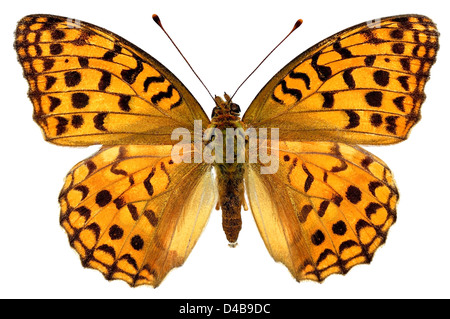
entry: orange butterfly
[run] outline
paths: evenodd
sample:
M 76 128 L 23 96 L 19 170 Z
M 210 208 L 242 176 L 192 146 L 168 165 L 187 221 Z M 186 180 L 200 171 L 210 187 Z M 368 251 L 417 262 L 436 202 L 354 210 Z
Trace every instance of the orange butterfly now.
M 235 245 L 241 226 L 240 207 L 247 207 L 244 197 L 247 192 L 252 212 L 267 248 L 275 260 L 284 263 L 295 278 L 319 281 L 334 273 L 346 274 L 354 265 L 370 262 L 376 249 L 385 241 L 390 226 L 395 222 L 398 193 L 390 171 L 384 162 L 357 145 L 395 144 L 406 139 L 411 128 L 420 119 L 420 108 L 425 98 L 424 87 L 439 46 L 436 25 L 427 17 L 416 15 L 394 16 L 356 25 L 327 38 L 298 56 L 277 73 L 256 96 L 241 120 L 239 107 L 226 94 L 225 101 L 217 97 L 211 121 L 185 86 L 164 66 L 134 45 L 109 31 L 85 22 L 51 15 L 32 15 L 23 18 L 17 25 L 15 47 L 29 85 L 29 96 L 34 106 L 34 118 L 50 143 L 69 146 L 104 145 L 97 153 L 76 165 L 68 174 L 59 198 L 61 209 L 60 223 L 68 233 L 70 243 L 80 255 L 83 265 L 100 270 L 107 279 L 121 279 L 133 286 L 145 284 L 157 287 L 171 269 L 183 264 L 197 241 L 214 205 L 223 209 L 223 229 L 231 245 Z M 218 136 L 226 135 L 227 129 L 255 130 L 278 129 L 278 140 L 268 136 L 244 137 L 244 158 L 238 161 L 239 149 L 233 145 L 231 156 Z M 179 127 L 195 138 L 183 144 L 172 138 Z M 276 161 L 276 171 L 263 173 L 270 163 L 262 158 L 261 153 Z M 173 159 L 182 146 L 183 161 Z M 203 160 L 207 149 L 214 161 Z M 238 134 L 232 137 L 232 145 L 239 140 Z M 211 174 L 214 166 L 216 178 Z

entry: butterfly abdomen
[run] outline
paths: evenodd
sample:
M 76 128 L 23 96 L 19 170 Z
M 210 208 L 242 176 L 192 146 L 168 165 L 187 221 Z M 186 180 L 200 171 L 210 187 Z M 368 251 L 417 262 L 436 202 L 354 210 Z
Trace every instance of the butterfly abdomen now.
M 236 163 L 230 164 L 217 164 L 216 167 L 218 186 L 219 198 L 219 204 L 222 209 L 222 227 L 231 246 L 235 245 L 242 225 L 241 214 L 241 209 L 244 199 L 244 186 L 243 181 L 245 169 L 244 164 Z

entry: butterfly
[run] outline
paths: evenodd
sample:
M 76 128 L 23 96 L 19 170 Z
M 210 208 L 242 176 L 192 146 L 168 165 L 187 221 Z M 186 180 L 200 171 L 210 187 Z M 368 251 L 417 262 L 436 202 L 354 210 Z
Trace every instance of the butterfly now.
M 395 144 L 407 139 L 410 129 L 420 120 L 420 108 L 425 99 L 424 88 L 439 47 L 437 27 L 428 17 L 417 15 L 404 15 L 384 18 L 356 25 L 333 35 L 300 54 L 279 71 L 259 92 L 241 119 L 239 106 L 226 94 L 224 100 L 216 96 L 211 120 L 188 89 L 162 64 L 130 42 L 107 30 L 82 21 L 51 15 L 29 15 L 19 21 L 15 35 L 15 48 L 29 86 L 28 94 L 34 107 L 34 119 L 48 142 L 64 146 L 103 145 L 97 153 L 75 165 L 67 175 L 59 199 L 61 208 L 60 223 L 67 233 L 70 245 L 79 253 L 83 266 L 99 270 L 108 280 L 120 279 L 132 286 L 147 284 L 157 288 L 170 270 L 183 264 L 195 245 L 214 206 L 222 209 L 224 231 L 231 246 L 235 246 L 241 227 L 241 208 L 247 209 L 245 194 L 265 245 L 273 258 L 285 265 L 296 280 L 322 281 L 331 274 L 346 274 L 353 266 L 371 261 L 375 252 L 385 241 L 389 229 L 396 220 L 396 205 L 399 195 L 391 172 L 383 161 L 359 146 Z M 240 162 L 235 161 L 239 154 L 235 147 L 228 162 L 217 137 L 228 129 L 277 130 L 270 136 L 244 137 L 245 159 Z M 195 138 L 181 145 L 184 160 L 174 160 L 180 150 L 179 140 L 173 138 L 173 131 L 180 128 Z M 276 161 L 276 169 L 269 173 L 263 173 L 270 163 L 261 156 L 248 160 L 256 152 Z M 214 162 L 205 161 L 202 157 L 209 144 Z

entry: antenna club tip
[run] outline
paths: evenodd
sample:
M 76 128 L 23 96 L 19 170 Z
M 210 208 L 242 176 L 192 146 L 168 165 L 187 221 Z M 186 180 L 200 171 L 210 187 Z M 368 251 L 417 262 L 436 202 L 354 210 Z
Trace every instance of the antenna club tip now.
M 152 17 L 152 18 L 155 22 L 156 23 L 161 26 L 161 21 L 158 15 L 157 14 L 153 14 Z
M 303 21 L 302 19 L 298 19 L 295 24 L 292 30 L 293 31 L 302 25 Z

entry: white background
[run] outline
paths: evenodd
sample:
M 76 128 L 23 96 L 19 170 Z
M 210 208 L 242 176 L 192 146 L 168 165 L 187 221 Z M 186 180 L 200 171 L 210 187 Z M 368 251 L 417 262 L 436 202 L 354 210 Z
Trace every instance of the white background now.
M 210 1 L 75 1 L 40 1 L 14 1 L 1 10 L 0 127 L 1 132 L 0 179 L 0 297 L 51 298 L 350 298 L 387 298 L 450 297 L 449 289 L 450 163 L 448 154 L 450 113 L 448 80 L 450 22 L 443 1 L 299 1 Z M 233 99 L 245 110 L 259 90 L 277 71 L 298 54 L 328 36 L 357 23 L 385 16 L 409 13 L 420 13 L 430 17 L 436 22 L 441 33 L 441 48 L 426 89 L 428 98 L 422 109 L 422 119 L 413 130 L 408 140 L 400 144 L 369 149 L 387 163 L 395 175 L 400 194 L 397 223 L 392 227 L 385 245 L 378 250 L 371 264 L 354 267 L 346 276 L 333 275 L 320 284 L 309 282 L 296 282 L 284 266 L 274 262 L 266 250 L 250 212 L 244 212 L 242 230 L 236 250 L 229 248 L 222 230 L 220 212 L 214 211 L 197 245 L 183 266 L 172 271 L 157 289 L 147 287 L 131 288 L 122 281 L 107 282 L 98 271 L 83 268 L 75 251 L 69 246 L 66 234 L 59 224 L 59 208 L 57 199 L 65 175 L 74 164 L 92 154 L 96 148 L 69 148 L 54 146 L 44 141 L 39 128 L 32 120 L 32 106 L 26 95 L 28 88 L 13 48 L 13 34 L 17 21 L 26 14 L 45 13 L 72 17 L 99 25 L 118 34 L 139 46 L 165 65 L 187 86 L 209 115 L 212 109 L 211 99 L 164 35 L 150 18 L 153 13 L 158 13 L 166 28 L 213 94 L 222 95 L 224 91 L 231 93 L 258 63 L 291 28 L 297 19 L 302 18 L 304 23 L 263 65 Z

